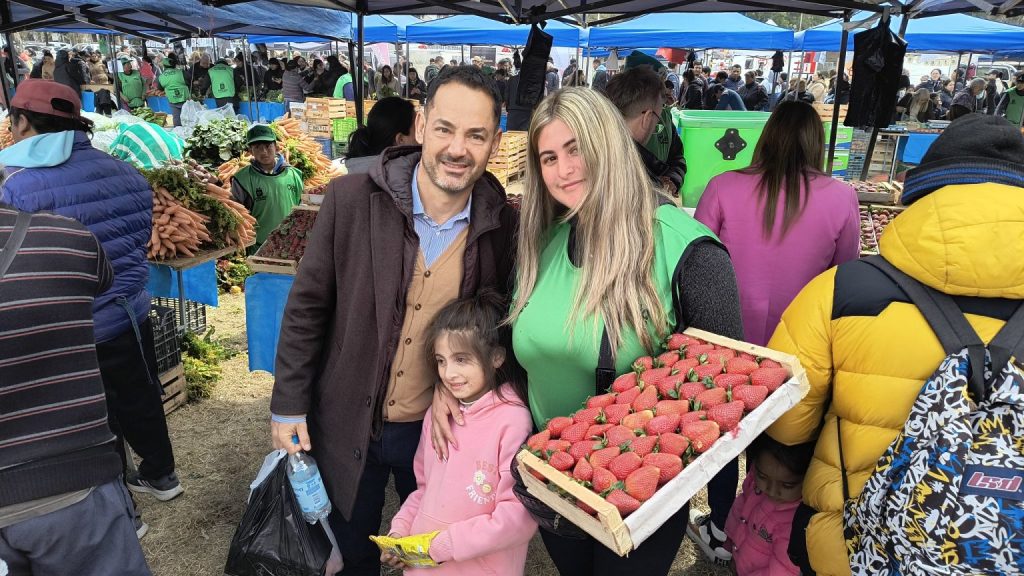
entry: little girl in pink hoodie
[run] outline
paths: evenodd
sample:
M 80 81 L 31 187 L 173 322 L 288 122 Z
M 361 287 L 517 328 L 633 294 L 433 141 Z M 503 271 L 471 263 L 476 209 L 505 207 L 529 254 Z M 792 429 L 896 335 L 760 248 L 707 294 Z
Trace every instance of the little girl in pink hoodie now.
M 479 296 L 454 301 L 438 312 L 427 332 L 426 345 L 427 361 L 436 367 L 442 383 L 460 403 L 465 425 L 453 427 L 458 450 L 452 450 L 446 462 L 437 459 L 431 446 L 432 419 L 429 410 L 424 419 L 421 439 L 414 462 L 418 488 L 408 497 L 392 521 L 389 536 L 401 537 L 440 531 L 429 545 L 429 554 L 440 566 L 427 569 L 411 569 L 392 556 L 382 553 L 381 562 L 387 565 L 406 569 L 404 574 L 455 575 L 523 575 L 528 544 L 538 527 L 513 492 L 514 481 L 510 473 L 513 460 L 532 428 L 531 414 L 524 404 L 525 390 L 512 383 L 499 384 L 498 374 L 506 359 L 498 334 L 504 310 L 499 297 L 490 292 Z
M 813 454 L 814 443 L 791 446 L 783 445 L 765 435 L 761 435 L 747 451 L 749 466 L 742 488 L 730 511 L 725 527 L 727 537 L 726 548 L 731 552 L 734 572 L 742 576 L 799 576 L 800 570 L 790 559 L 788 552 L 794 515 L 801 502 L 803 479 Z

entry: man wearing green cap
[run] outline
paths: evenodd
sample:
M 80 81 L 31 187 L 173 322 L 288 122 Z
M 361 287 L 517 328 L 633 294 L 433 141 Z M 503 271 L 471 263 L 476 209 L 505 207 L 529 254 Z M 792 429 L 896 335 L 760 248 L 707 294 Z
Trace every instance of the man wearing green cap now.
M 163 71 L 157 80 L 158 85 L 165 93 L 172 111 L 173 121 L 173 127 L 181 126 L 181 113 L 183 105 L 190 97 L 191 73 L 178 67 L 177 54 L 172 53 L 162 60 Z
M 240 170 L 232 179 L 232 194 L 235 200 L 245 206 L 257 221 L 256 245 L 252 249 L 253 251 L 261 245 L 270 234 L 300 201 L 303 185 L 302 175 L 299 170 L 289 165 L 277 148 L 277 138 L 270 126 L 259 124 L 251 127 L 247 134 L 248 150 L 253 159 L 250 165 Z
M 144 98 L 146 89 L 145 82 L 140 73 L 134 69 L 134 61 L 128 57 L 120 59 L 123 71 L 117 74 L 119 93 L 123 107 L 130 110 L 147 105 Z
M 681 140 L 675 128 L 671 113 L 671 101 L 666 91 L 665 97 L 661 103 L 661 107 L 658 124 L 644 145 L 645 149 L 652 153 L 659 161 L 665 164 L 673 175 L 672 184 L 676 187 L 677 195 L 682 183 L 682 178 L 685 174 L 686 167 Z M 658 60 L 639 51 L 633 51 L 625 60 L 624 70 L 645 66 L 656 72 L 663 81 L 667 78 L 667 70 Z
M 209 70 L 209 74 L 211 85 L 211 92 L 216 102 L 218 108 L 230 103 L 237 114 L 239 107 L 239 103 L 236 96 L 236 87 L 234 77 L 234 70 L 225 60 L 221 59 Z

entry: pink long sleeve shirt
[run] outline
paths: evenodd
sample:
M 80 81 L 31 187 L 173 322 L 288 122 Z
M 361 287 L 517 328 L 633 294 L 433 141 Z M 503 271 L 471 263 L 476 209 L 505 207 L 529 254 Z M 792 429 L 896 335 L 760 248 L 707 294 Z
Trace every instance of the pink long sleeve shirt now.
M 799 576 L 800 571 L 790 560 L 788 554 L 793 518 L 800 501 L 780 504 L 773 501 L 765 495 L 756 492 L 756 469 L 752 465 L 743 483 L 742 491 L 733 504 L 725 526 L 725 531 L 733 546 L 732 552 L 737 574 L 744 576 Z
M 421 440 L 414 462 L 418 487 L 407 499 L 392 521 L 390 532 L 404 536 L 441 531 L 431 544 L 431 557 L 442 564 L 435 568 L 406 570 L 406 575 L 457 576 L 483 575 L 520 576 L 524 571 L 529 541 L 537 530 L 536 524 L 514 494 L 510 468 L 518 451 L 532 429 L 532 419 L 529 410 L 518 402 L 514 392 L 507 386 L 502 389 L 504 402 L 491 391 L 463 410 L 465 425 L 453 427 L 458 450 L 451 450 L 447 462 L 438 461 L 431 446 L 431 411 L 424 418 Z
M 697 207 L 695 217 L 716 234 L 729 251 L 737 278 L 746 341 L 762 346 L 766 345 L 778 324 L 782 314 L 799 292 L 810 280 L 831 267 L 858 257 L 860 229 L 857 196 L 850 185 L 823 175 L 812 178 L 802 213 L 783 238 L 781 233 L 784 198 L 780 196 L 776 214 L 776 225 L 769 239 L 763 235 L 763 207 L 758 190 L 760 176 L 728 172 L 711 179 Z

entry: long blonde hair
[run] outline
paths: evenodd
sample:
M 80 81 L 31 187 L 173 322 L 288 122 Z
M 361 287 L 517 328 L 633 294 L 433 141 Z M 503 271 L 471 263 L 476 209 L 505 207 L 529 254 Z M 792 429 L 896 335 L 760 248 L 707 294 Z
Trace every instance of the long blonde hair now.
M 542 251 L 556 220 L 557 207 L 543 180 L 538 149 L 538 138 L 541 131 L 555 120 L 562 120 L 575 136 L 586 174 L 587 192 L 578 206 L 561 216 L 562 222 L 576 217 L 576 248 L 582 268 L 582 275 L 572 302 L 572 311 L 568 320 L 572 341 L 572 328 L 581 316 L 595 328 L 593 336 L 597 341 L 596 320 L 602 319 L 614 354 L 631 328 L 646 350 L 654 351 L 655 343 L 649 332 L 652 327 L 657 335 L 667 335 L 667 320 L 652 279 L 654 258 L 654 217 L 660 198 L 649 178 L 621 115 L 605 97 L 590 88 L 569 87 L 547 96 L 534 112 L 530 126 L 526 184 L 522 201 L 517 263 L 517 295 L 508 321 L 514 321 L 522 312 L 536 285 Z

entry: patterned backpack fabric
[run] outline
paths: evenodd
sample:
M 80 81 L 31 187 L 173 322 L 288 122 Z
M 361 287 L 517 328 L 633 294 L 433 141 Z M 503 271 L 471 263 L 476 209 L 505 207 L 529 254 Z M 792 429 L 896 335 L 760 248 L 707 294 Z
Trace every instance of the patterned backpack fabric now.
M 902 431 L 886 450 L 857 500 L 850 499 L 840 433 L 839 451 L 843 474 L 845 532 L 853 575 L 911 575 L 1024 574 L 1024 375 L 1017 361 L 1024 360 L 1024 306 L 1020 307 L 986 348 L 951 298 L 919 283 L 877 256 L 868 261 L 895 281 L 926 318 L 948 354 L 935 373 L 925 382 Z

